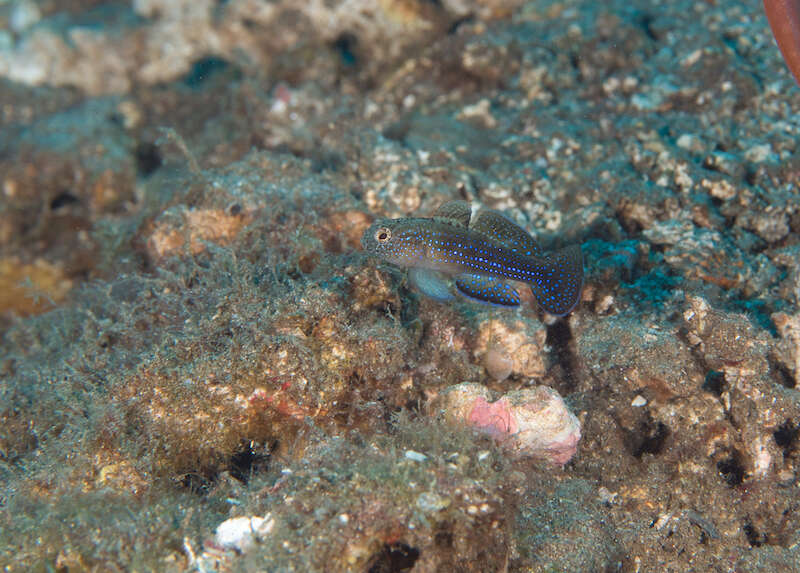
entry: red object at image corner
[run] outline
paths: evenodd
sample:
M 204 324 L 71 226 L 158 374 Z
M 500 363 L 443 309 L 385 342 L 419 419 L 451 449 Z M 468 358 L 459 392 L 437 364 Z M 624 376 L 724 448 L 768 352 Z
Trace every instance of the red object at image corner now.
M 800 0 L 763 0 L 764 8 L 773 34 L 784 59 L 796 82 L 800 85 Z

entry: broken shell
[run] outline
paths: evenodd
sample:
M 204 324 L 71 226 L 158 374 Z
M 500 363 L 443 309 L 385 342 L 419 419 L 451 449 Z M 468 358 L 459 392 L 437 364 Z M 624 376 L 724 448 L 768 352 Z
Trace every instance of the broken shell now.
M 490 377 L 497 381 L 502 381 L 509 377 L 513 371 L 514 364 L 512 359 L 502 348 L 496 347 L 489 348 L 484 356 L 484 365 Z
M 268 514 L 263 518 L 257 516 L 247 517 L 243 516 L 229 519 L 219 524 L 215 533 L 215 541 L 218 546 L 228 549 L 235 549 L 240 552 L 246 552 L 253 544 L 255 540 L 260 539 L 268 535 L 272 530 L 275 524 L 274 519 Z
M 529 378 L 537 378 L 543 376 L 547 369 L 546 359 L 547 353 L 543 352 L 546 339 L 546 328 L 539 321 L 505 318 L 488 320 L 481 323 L 474 346 L 473 353 L 485 366 L 488 374 L 496 380 L 501 381 L 513 373 Z
M 434 406 L 447 422 L 459 426 L 466 423 L 491 436 L 513 456 L 521 458 L 529 457 L 542 460 L 561 467 L 577 452 L 577 444 L 581 437 L 579 421 L 568 409 L 561 396 L 552 388 L 541 386 L 513 391 L 491 402 L 491 392 L 480 384 L 464 383 L 446 389 L 439 397 Z

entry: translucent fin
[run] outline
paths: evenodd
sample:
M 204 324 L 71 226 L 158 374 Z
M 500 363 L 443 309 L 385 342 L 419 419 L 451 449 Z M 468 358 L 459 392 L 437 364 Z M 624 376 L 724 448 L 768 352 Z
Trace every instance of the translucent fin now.
M 541 256 L 542 252 L 535 240 L 529 233 L 501 213 L 493 210 L 485 209 L 479 209 L 469 223 L 469 228 L 483 234 L 503 247 L 527 256 Z
M 486 303 L 507 307 L 512 307 L 519 306 L 521 302 L 518 292 L 506 282 L 495 278 L 472 274 L 462 274 L 455 280 L 456 287 L 461 294 L 471 299 Z
M 440 301 L 447 301 L 455 298 L 450 287 L 450 282 L 445 275 L 439 272 L 431 270 L 419 268 L 411 268 L 408 273 L 409 279 L 415 288 L 425 295 Z
M 531 288 L 541 308 L 550 313 L 558 316 L 562 316 L 570 312 L 578 302 L 583 284 L 583 265 L 581 249 L 579 245 L 574 245 L 562 249 L 540 259 L 545 265 L 542 278 L 530 283 Z
M 472 212 L 472 208 L 471 204 L 465 201 L 456 200 L 448 202 L 442 205 L 433 213 L 433 217 L 447 220 L 452 223 L 465 228 L 468 226 Z

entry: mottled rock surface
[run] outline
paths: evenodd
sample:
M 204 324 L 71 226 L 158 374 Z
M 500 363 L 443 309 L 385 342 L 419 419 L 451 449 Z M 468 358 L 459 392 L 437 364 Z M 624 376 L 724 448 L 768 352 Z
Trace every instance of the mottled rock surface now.
M 0 0 L 0 562 L 5 570 L 314 571 L 800 571 L 798 488 L 800 481 L 800 98 L 769 33 L 760 3 L 508 0 L 164 1 Z M 520 310 L 428 300 L 414 290 L 402 270 L 364 256 L 358 239 L 375 217 L 425 216 L 452 199 L 475 200 L 503 212 L 534 235 L 545 250 L 582 243 L 587 277 L 580 305 L 565 319 L 543 315 L 525 290 Z M 509 425 L 495 418 L 539 395 L 556 396 L 573 432 L 564 458 L 515 454 L 506 447 Z M 483 400 L 456 423 L 436 411 L 456 386 Z

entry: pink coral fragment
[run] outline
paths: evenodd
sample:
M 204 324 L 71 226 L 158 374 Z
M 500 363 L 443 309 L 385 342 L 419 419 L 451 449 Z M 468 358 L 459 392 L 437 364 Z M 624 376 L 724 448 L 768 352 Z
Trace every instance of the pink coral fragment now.
M 482 397 L 478 397 L 475 401 L 473 407 L 468 416 L 468 422 L 472 425 L 488 434 L 497 440 L 501 441 L 518 431 L 518 426 L 514 417 L 511 412 L 510 405 L 507 400 L 502 398 L 493 403 L 489 403 Z
M 556 465 L 562 466 L 568 462 L 577 452 L 577 445 L 581 436 L 579 431 L 567 434 L 562 440 L 552 442 L 546 449 L 548 453 L 550 462 Z
M 447 388 L 439 397 L 433 406 L 449 423 L 456 425 L 468 424 L 474 428 L 491 436 L 513 457 L 539 459 L 555 466 L 563 466 L 575 455 L 581 435 L 579 420 L 569 410 L 561 396 L 552 388 L 541 386 L 512 391 L 491 402 L 492 393 L 480 384 L 464 383 Z

